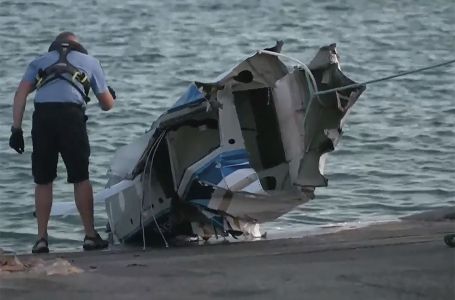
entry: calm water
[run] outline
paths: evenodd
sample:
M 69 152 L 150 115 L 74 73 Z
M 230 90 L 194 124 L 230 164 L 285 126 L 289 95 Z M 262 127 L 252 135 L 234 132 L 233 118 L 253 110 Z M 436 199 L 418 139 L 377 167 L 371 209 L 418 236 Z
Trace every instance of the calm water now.
M 0 247 L 19 252 L 28 252 L 35 238 L 35 221 L 33 217 L 33 184 L 30 167 L 31 141 L 30 137 L 32 102 L 28 102 L 23 124 L 26 134 L 26 152 L 20 156 L 8 147 L 8 142 L 13 94 L 28 62 L 47 49 L 52 39 L 59 31 L 70 30 L 76 32 L 87 49 L 101 60 L 104 69 L 118 95 L 117 105 L 112 112 L 103 112 L 92 102 L 88 108 L 90 137 L 92 145 L 91 174 L 96 192 L 107 182 L 105 174 L 115 150 L 144 132 L 156 117 L 174 102 L 192 80 L 205 81 L 217 75 L 254 50 L 270 46 L 279 38 L 285 41 L 283 52 L 308 62 L 320 46 L 336 41 L 342 59 L 343 69 L 353 80 L 362 81 L 455 58 L 455 2 L 451 0 L 388 0 L 366 1 L 357 0 L 323 1 L 291 0 L 172 1 L 142 0 L 127 1 L 115 0 L 56 0 L 50 1 L 0 0 L 0 134 L 3 138 L 0 144 Z M 266 227 L 277 234 L 339 224 L 391 219 L 433 208 L 455 204 L 455 67 L 451 66 L 370 86 L 356 105 L 345 129 L 344 138 L 338 148 L 328 159 L 327 172 L 330 187 L 318 189 L 316 199 Z M 83 235 L 78 216 L 50 220 L 51 249 L 68 250 L 79 249 Z M 66 175 L 61 163 L 54 191 L 56 201 L 72 200 L 72 186 L 66 184 Z M 107 220 L 102 207 L 97 207 L 97 223 L 101 228 Z

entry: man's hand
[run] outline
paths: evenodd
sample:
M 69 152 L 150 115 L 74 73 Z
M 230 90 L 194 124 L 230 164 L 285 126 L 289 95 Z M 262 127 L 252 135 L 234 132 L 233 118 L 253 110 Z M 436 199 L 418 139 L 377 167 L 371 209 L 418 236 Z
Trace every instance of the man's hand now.
M 114 100 L 116 99 L 116 93 L 113 88 L 112 89 L 109 85 L 108 88 L 108 89 L 111 95 Z
M 17 128 L 11 127 L 11 135 L 9 141 L 9 146 L 13 149 L 20 154 L 22 154 L 24 151 L 24 143 L 23 132 L 21 128 Z

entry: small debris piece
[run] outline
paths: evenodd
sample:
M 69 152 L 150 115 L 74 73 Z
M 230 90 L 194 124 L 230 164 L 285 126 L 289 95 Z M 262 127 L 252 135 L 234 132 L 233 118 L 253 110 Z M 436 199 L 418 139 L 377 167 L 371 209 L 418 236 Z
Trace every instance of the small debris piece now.
M 59 258 L 47 261 L 45 261 L 39 258 L 32 257 L 27 260 L 21 261 L 17 256 L 9 255 L 4 255 L 0 253 L 0 275 L 4 275 L 14 273 L 40 274 L 53 275 L 65 275 L 82 273 L 83 270 L 72 265 L 69 261 Z
M 147 266 L 146 264 L 132 263 L 130 264 L 128 264 L 127 267 L 147 267 Z

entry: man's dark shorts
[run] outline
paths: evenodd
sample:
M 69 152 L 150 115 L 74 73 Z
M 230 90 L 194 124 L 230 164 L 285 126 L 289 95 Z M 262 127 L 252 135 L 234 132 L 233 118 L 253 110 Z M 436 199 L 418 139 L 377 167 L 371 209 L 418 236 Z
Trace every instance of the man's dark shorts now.
M 32 171 L 35 183 L 40 184 L 45 184 L 50 183 L 57 177 L 57 170 L 58 154 L 60 153 L 67 169 L 67 181 L 70 183 L 76 183 L 81 182 L 89 178 L 89 172 L 88 168 L 89 164 L 90 148 L 86 128 L 85 115 L 83 109 L 79 106 L 75 104 L 65 103 L 47 103 L 43 104 L 35 104 L 35 110 L 33 114 L 32 137 L 33 144 L 32 163 Z

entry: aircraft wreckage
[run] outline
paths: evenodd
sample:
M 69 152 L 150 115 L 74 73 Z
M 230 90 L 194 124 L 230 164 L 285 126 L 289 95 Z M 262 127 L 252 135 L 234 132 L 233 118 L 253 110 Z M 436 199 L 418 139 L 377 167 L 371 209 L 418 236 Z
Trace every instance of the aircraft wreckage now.
M 316 187 L 327 186 L 327 180 L 323 175 L 325 154 L 332 151 L 340 138 L 346 116 L 365 88 L 360 86 L 318 95 L 320 91 L 356 84 L 342 73 L 335 44 L 320 48 L 313 60 L 307 65 L 280 53 L 282 42 L 278 42 L 274 47 L 258 51 L 211 82 L 193 82 L 175 104 L 160 116 L 145 134 L 117 151 L 111 163 L 107 188 L 94 198 L 104 200 L 112 234 L 120 241 L 126 243 L 154 237 L 195 236 L 207 239 L 213 236 L 238 236 L 261 237 L 259 223 L 272 221 L 313 198 Z M 282 62 L 282 56 L 299 64 L 295 67 L 289 67 Z

